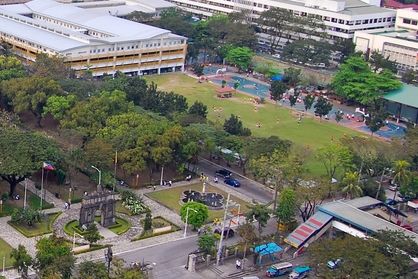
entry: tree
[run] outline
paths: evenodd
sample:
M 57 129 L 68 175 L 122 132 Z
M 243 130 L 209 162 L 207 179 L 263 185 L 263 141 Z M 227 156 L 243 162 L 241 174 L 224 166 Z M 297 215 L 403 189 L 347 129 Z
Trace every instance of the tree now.
M 255 220 L 258 222 L 258 227 L 259 237 L 261 237 L 262 229 L 266 226 L 268 221 L 270 218 L 270 214 L 271 212 L 267 205 L 255 203 L 254 205 L 248 205 L 248 210 L 245 216 L 248 221 Z
M 208 210 L 207 206 L 201 203 L 195 202 L 187 202 L 181 207 L 180 211 L 180 215 L 183 222 L 187 221 L 186 220 L 186 216 L 188 210 L 188 215 L 187 223 L 192 225 L 194 229 L 200 228 L 206 221 L 208 218 Z M 187 210 L 187 208 L 191 209 Z
M 364 239 L 347 235 L 343 237 L 335 239 L 325 238 L 314 243 L 309 248 L 309 259 L 311 266 L 317 267 L 317 272 L 324 278 L 345 278 L 347 274 L 350 274 L 350 278 L 397 278 L 401 275 L 405 275 L 409 270 L 409 266 L 410 258 L 399 249 L 388 249 L 387 244 L 383 241 L 370 238 Z M 342 259 L 341 265 L 335 269 L 330 269 L 325 265 L 330 259 L 334 260 L 338 259 Z
M 197 101 L 195 101 L 191 107 L 189 109 L 188 113 L 194 115 L 201 116 L 199 117 L 206 118 L 207 116 L 207 106 L 201 102 Z
M 290 95 L 289 98 L 289 102 L 291 107 L 295 106 L 298 99 L 298 95 L 294 94 L 295 95 Z
M 281 100 L 283 95 L 286 91 L 287 89 L 287 85 L 282 81 L 278 81 L 276 80 L 271 83 L 271 95 L 272 99 L 276 101 L 280 101 Z
M 336 111 L 335 114 L 335 119 L 338 124 L 341 120 L 343 120 L 344 116 L 344 113 L 341 111 Z
M 352 100 L 363 105 L 368 105 L 374 102 L 378 99 L 385 93 L 401 87 L 401 84 L 390 71 L 384 70 L 379 73 L 372 72 L 368 64 L 364 60 L 364 59 L 358 56 L 353 56 L 349 58 L 341 65 L 339 70 L 333 79 L 332 86 L 335 90 L 336 94 L 349 100 Z
M 342 181 L 343 189 L 342 187 L 342 192 L 347 194 L 351 199 L 357 197 L 361 196 L 363 193 L 361 186 L 359 184 L 359 174 L 356 172 L 346 172 Z
M 322 97 L 319 97 L 315 105 L 314 106 L 315 110 L 315 114 L 318 115 L 322 120 L 322 117 L 328 115 L 330 111 L 331 111 L 333 106 L 329 101 Z
M 389 61 L 389 56 L 385 57 L 380 53 L 376 50 L 373 50 L 369 58 L 369 62 L 373 69 L 375 73 L 380 70 L 386 69 L 394 73 L 398 72 L 397 71 L 396 63 L 390 60 Z
M 318 149 L 316 157 L 324 166 L 326 171 L 327 177 L 330 179 L 335 178 L 336 171 L 339 169 L 345 171 L 349 170 L 353 165 L 353 155 L 347 147 L 337 143 L 332 143 Z
M 12 250 L 10 255 L 13 260 L 14 258 L 13 267 L 16 268 L 23 278 L 27 278 L 28 276 L 28 271 L 29 267 L 33 265 L 33 260 L 31 256 L 28 253 L 25 247 L 24 246 L 19 244 L 17 250 L 16 248 Z
M 242 121 L 236 116 L 233 114 L 231 114 L 230 118 L 225 120 L 223 127 L 224 127 L 224 130 L 232 135 L 250 136 L 251 134 L 251 130 L 247 128 L 243 127 Z
M 39 134 L 35 133 L 25 132 L 14 129 L 0 129 L 0 154 L 2 154 L 0 158 L 0 177 L 9 183 L 10 187 L 10 197 L 14 196 L 16 186 L 19 183 L 41 169 L 43 162 L 48 161 L 57 162 L 59 159 L 59 153 L 55 143 Z
M 150 211 L 147 211 L 145 216 L 144 223 L 144 231 L 148 231 L 152 229 L 152 216 Z
M 282 57 L 287 60 L 291 60 L 303 63 L 304 64 L 309 64 L 313 65 L 323 63 L 328 67 L 331 54 L 331 45 L 326 41 L 320 41 L 313 39 L 301 39 L 285 45 L 282 53 Z
M 305 111 L 306 111 L 311 108 L 315 100 L 315 96 L 311 94 L 307 94 L 309 95 L 306 95 L 303 101 L 304 103 Z
M 79 268 L 78 271 L 79 275 L 78 278 L 81 279 L 108 279 L 109 277 L 107 273 L 107 269 L 105 265 L 106 264 L 102 262 L 84 261 L 79 264 Z
M 75 258 L 71 251 L 70 247 L 64 238 L 59 238 L 53 234 L 46 238 L 42 238 L 37 242 L 36 247 L 37 250 L 36 255 L 36 265 L 41 272 L 48 270 L 54 270 L 59 273 L 62 277 L 62 279 L 70 279 L 75 262 Z
M 250 64 L 251 64 L 252 58 L 254 55 L 253 51 L 250 48 L 246 47 L 237 47 L 229 50 L 226 56 L 226 60 L 230 63 L 236 65 L 240 70 L 245 71 L 249 68 Z
M 375 102 L 369 111 L 369 115 L 366 119 L 366 123 L 367 127 L 371 130 L 372 135 L 383 127 L 385 126 L 385 121 L 388 115 L 387 111 L 384 104 L 382 100 L 376 100 Z
M 72 71 L 70 67 L 65 63 L 63 58 L 58 56 L 48 56 L 48 54 L 42 53 L 38 53 L 35 61 L 30 67 L 30 71 L 33 75 L 46 78 L 50 78 L 56 80 L 60 80 L 72 77 Z
M 100 234 L 96 225 L 95 224 L 91 224 L 88 228 L 84 235 L 84 239 L 86 239 L 90 244 L 90 245 L 95 243 L 102 238 Z
M 61 94 L 62 90 L 58 82 L 48 78 L 33 76 L 25 78 L 17 78 L 2 82 L 2 90 L 4 93 L 11 101 L 14 111 L 18 113 L 29 111 L 35 116 L 39 128 L 44 108 L 47 102 L 47 99 L 51 96 Z
M 284 69 L 283 82 L 287 84 L 292 87 L 296 86 L 299 82 L 300 81 L 301 69 L 293 68 L 292 67 Z
M 285 188 L 280 194 L 279 200 L 276 212 L 277 219 L 278 223 L 283 224 L 288 224 L 295 220 L 295 211 L 297 208 L 297 200 L 295 191 L 291 188 Z
M 314 213 L 317 206 L 321 204 L 325 198 L 329 197 L 332 190 L 330 185 L 330 181 L 327 177 L 327 179 L 317 181 L 311 180 L 307 180 L 308 183 L 305 185 L 300 185 L 295 189 L 296 193 L 298 206 L 298 210 L 303 221 L 304 222 L 310 218 Z
M 418 77 L 418 72 L 410 69 L 408 69 L 402 74 L 401 78 L 403 82 L 408 84 L 412 84 L 417 81 Z
M 256 242 L 257 238 L 254 225 L 250 222 L 244 222 L 246 223 L 240 225 L 237 230 L 238 233 L 241 238 L 243 239 L 244 243 L 244 254 L 243 258 L 245 258 L 246 253 L 247 249 L 247 246 Z
M 204 74 L 203 70 L 204 72 L 204 66 L 202 64 L 196 63 L 193 66 L 193 73 L 198 77 L 202 76 Z
M 80 132 L 86 140 L 93 137 L 97 134 L 98 130 L 104 127 L 108 118 L 114 115 L 125 113 L 133 110 L 133 104 L 127 101 L 125 92 L 115 91 L 111 92 L 103 91 L 100 94 L 93 96 L 87 100 L 79 102 L 68 112 L 68 116 L 60 124 L 65 128 L 74 129 Z
M 394 174 L 393 179 L 398 183 L 399 187 L 400 188 L 410 182 L 411 175 L 409 170 L 410 164 L 410 163 L 404 160 L 398 160 L 394 162 L 393 166 Z M 397 190 L 397 188 L 394 193 L 394 199 L 396 198 Z
M 198 244 L 199 250 L 203 251 L 208 254 L 211 254 L 213 251 L 214 250 L 217 239 L 215 235 L 212 233 L 206 233 L 198 237 Z
M 47 99 L 46 104 L 43 109 L 42 116 L 44 117 L 48 114 L 52 114 L 53 118 L 59 121 L 63 120 L 66 115 L 66 114 L 74 105 L 76 101 L 76 96 L 74 95 L 58 96 L 54 95 L 52 96 L 51 96 Z
M 95 138 L 86 144 L 84 150 L 85 151 L 83 159 L 91 165 L 93 165 L 99 168 L 107 168 L 111 164 L 112 164 L 115 153 L 111 144 L 99 138 Z
M 24 68 L 21 62 L 17 57 L 0 55 L 0 82 L 3 81 L 23 77 L 25 73 Z

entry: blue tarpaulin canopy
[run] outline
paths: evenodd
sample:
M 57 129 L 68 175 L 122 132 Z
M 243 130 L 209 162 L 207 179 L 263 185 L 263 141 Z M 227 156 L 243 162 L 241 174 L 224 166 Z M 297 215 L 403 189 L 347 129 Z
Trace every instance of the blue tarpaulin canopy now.
M 281 74 L 277 74 L 277 75 L 272 76 L 271 80 L 274 81 L 280 81 L 284 78 L 283 77 Z
M 282 249 L 280 246 L 273 242 L 265 244 L 264 244 L 257 246 L 254 248 L 254 252 L 260 255 L 261 256 L 269 255 L 277 253 L 283 251 L 283 247 Z

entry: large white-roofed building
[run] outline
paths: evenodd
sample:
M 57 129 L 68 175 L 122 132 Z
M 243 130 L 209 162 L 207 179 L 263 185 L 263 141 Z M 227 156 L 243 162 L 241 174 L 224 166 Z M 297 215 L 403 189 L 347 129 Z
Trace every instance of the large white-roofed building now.
M 170 31 L 104 14 L 66 4 L 62 4 L 51 0 L 36 0 L 21 4 L 0 6 L 0 38 L 13 46 L 13 51 L 19 55 L 34 62 L 37 53 L 44 53 L 62 56 L 69 65 L 79 73 L 84 70 L 90 69 L 95 77 L 105 74 L 113 74 L 118 71 L 134 75 L 138 75 L 183 70 L 187 47 L 186 38 L 171 33 Z

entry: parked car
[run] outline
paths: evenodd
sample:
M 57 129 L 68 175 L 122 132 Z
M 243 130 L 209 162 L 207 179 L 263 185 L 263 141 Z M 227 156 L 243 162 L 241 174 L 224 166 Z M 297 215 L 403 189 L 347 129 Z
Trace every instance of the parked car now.
M 394 206 L 395 205 L 399 202 L 393 199 L 389 198 L 385 201 L 386 206 L 387 205 Z
M 299 279 L 307 277 L 310 271 L 311 271 L 311 267 L 307 266 L 297 266 L 299 267 L 295 267 L 289 275 L 288 278 L 291 279 Z
M 328 268 L 332 269 L 336 269 L 341 263 L 342 261 L 341 259 L 337 259 L 335 260 L 331 260 L 327 262 L 327 264 Z
M 272 57 L 279 59 L 280 59 L 281 55 L 280 57 L 280 54 L 273 54 Z
M 220 176 L 224 178 L 228 178 L 232 176 L 232 173 L 229 171 L 225 169 L 221 169 L 219 170 L 218 170 L 215 172 L 216 176 Z
M 225 228 L 223 232 L 223 236 L 226 238 L 230 238 L 234 237 L 235 233 L 233 229 L 231 228 Z M 216 234 L 220 235 L 221 234 L 221 230 L 222 229 L 218 228 L 214 230 L 214 234 Z
M 228 178 L 224 180 L 224 183 L 231 186 L 235 187 L 239 187 L 241 186 L 240 182 L 236 179 L 232 178 Z

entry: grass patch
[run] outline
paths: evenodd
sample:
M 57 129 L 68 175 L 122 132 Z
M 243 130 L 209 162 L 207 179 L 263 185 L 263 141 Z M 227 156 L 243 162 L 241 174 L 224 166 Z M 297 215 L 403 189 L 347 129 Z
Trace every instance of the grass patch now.
M 132 212 L 127 208 L 123 205 L 121 200 L 118 200 L 116 203 L 116 212 L 124 214 L 129 216 L 133 216 Z
M 197 191 L 201 191 L 203 186 L 199 183 L 200 184 L 196 184 L 179 187 L 176 187 L 159 191 L 149 193 L 145 194 L 150 198 L 160 203 L 174 211 L 179 214 L 181 206 L 180 202 L 180 198 L 183 192 L 190 189 Z M 209 210 L 209 216 L 208 220 L 212 221 L 216 218 L 222 218 L 224 210 Z M 241 205 L 241 212 L 247 211 L 247 206 L 249 203 L 242 200 L 232 195 L 231 196 L 231 200 Z M 218 193 L 223 195 L 226 200 L 227 196 L 227 193 L 214 186 L 208 185 L 206 187 L 206 192 L 211 192 Z
M 45 215 L 45 216 L 40 223 L 36 223 L 32 226 L 30 227 L 26 225 L 14 223 L 10 221 L 8 223 L 14 228 L 28 238 L 42 235 L 52 233 L 53 229 L 52 230 L 52 226 L 55 221 L 61 213 L 62 212 L 56 212 L 58 213 L 53 213 Z
M 115 224 L 106 228 L 108 229 L 115 233 L 115 234 L 120 235 L 128 231 L 131 226 L 131 225 L 128 221 L 124 219 L 119 217 L 115 217 Z M 64 231 L 67 235 L 72 236 L 74 235 L 74 232 L 82 236 L 86 234 L 86 231 L 83 231 L 79 226 L 79 221 L 77 220 L 73 220 L 64 225 Z M 95 219 L 96 223 L 100 223 L 100 216 L 96 216 Z
M 5 267 L 7 268 L 12 266 L 13 264 L 13 260 L 10 256 L 10 254 L 13 248 L 6 242 L 2 239 L 0 237 L 0 256 L 1 262 L 3 261 L 3 257 L 5 257 Z
M 234 97 L 229 99 L 217 99 L 215 90 L 220 87 L 210 83 L 198 83 L 196 79 L 189 77 L 184 74 L 177 73 L 175 74 L 153 75 L 145 77 L 147 81 L 156 83 L 160 89 L 174 92 L 185 96 L 190 104 L 198 100 L 207 105 L 208 109 L 208 119 L 223 125 L 224 120 L 232 114 L 238 115 L 245 126 L 251 129 L 254 136 L 265 137 L 274 135 L 284 139 L 288 139 L 295 143 L 295 148 L 307 147 L 312 150 L 330 143 L 333 139 L 336 140 L 346 135 L 364 135 L 364 134 L 337 124 L 323 120 L 321 122 L 317 119 L 306 116 L 298 126 L 297 121 L 297 117 L 293 114 L 293 110 L 267 102 L 259 107 L 257 112 L 254 111 L 254 105 L 251 101 L 251 97 L 245 94 L 234 94 Z M 308 170 L 313 174 L 317 175 L 321 175 L 325 173 L 323 166 L 315 158 L 310 158 L 307 163 Z M 257 123 L 261 124 L 261 128 L 257 128 Z
M 132 239 L 131 241 L 135 241 L 144 239 L 157 236 L 166 234 L 174 232 L 180 230 L 178 226 L 164 218 L 160 216 L 158 216 L 152 219 L 152 229 L 166 227 L 167 226 L 171 226 L 171 230 L 159 233 L 153 233 L 153 230 L 145 231 L 144 231 L 139 235 Z M 143 219 L 141 222 L 143 223 Z
M 7 200 L 3 203 L 2 208 L 0 212 L 0 217 L 9 216 L 13 213 L 14 209 L 22 208 L 23 206 L 23 196 L 21 196 L 21 199 L 17 201 L 13 200 Z M 28 191 L 27 192 L 27 203 L 29 207 L 39 209 L 40 205 L 40 198 L 36 195 Z M 49 209 L 54 207 L 53 205 L 43 200 L 43 204 L 42 209 Z

